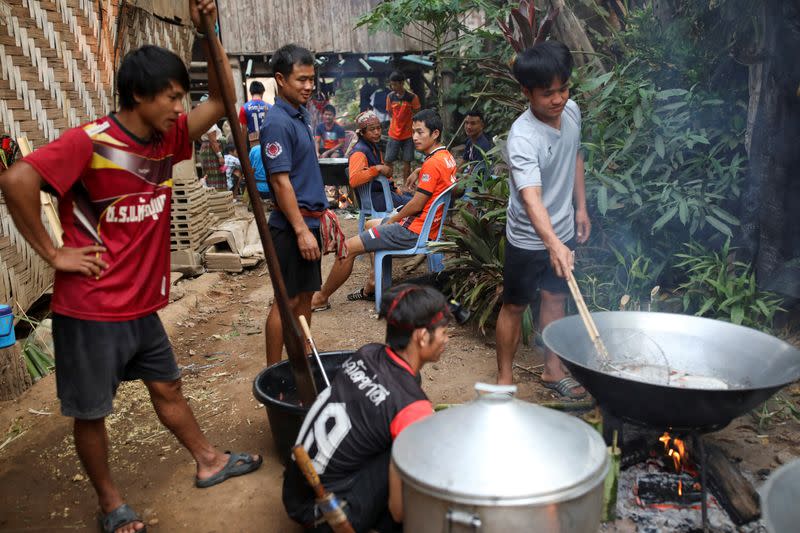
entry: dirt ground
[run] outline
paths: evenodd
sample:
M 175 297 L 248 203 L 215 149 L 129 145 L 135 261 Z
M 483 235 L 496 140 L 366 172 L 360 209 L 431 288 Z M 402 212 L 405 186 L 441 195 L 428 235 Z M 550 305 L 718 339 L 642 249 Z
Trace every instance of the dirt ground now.
M 273 294 L 263 265 L 242 275 L 208 274 L 178 284 L 184 296 L 161 312 L 184 375 L 184 390 L 201 425 L 213 443 L 222 449 L 262 453 L 266 460 L 259 471 L 203 491 L 193 486 L 194 466 L 190 456 L 158 422 L 142 383 L 125 383 L 120 389 L 108 425 L 112 446 L 112 472 L 129 504 L 143 515 L 150 531 L 247 532 L 292 532 L 301 530 L 286 517 L 280 498 L 282 475 L 264 409 L 252 396 L 252 380 L 265 365 L 263 322 Z M 0 531 L 39 531 L 96 530 L 96 498 L 73 449 L 70 420 L 60 416 L 53 376 L 47 376 L 17 400 L 0 404 Z M 495 355 L 491 337 L 483 337 L 466 326 L 455 327 L 443 360 L 425 369 L 423 386 L 434 404 L 464 402 L 474 397 L 473 386 L 476 381 L 494 381 Z M 746 415 L 711 437 L 741 461 L 739 465 L 760 480 L 778 464 L 800 455 L 800 423 L 776 417 L 760 429 L 753 415 Z M 352 279 L 331 299 L 332 310 L 313 314 L 312 330 L 320 350 L 354 349 L 369 341 L 382 340 L 383 322 L 377 321 L 372 302 L 346 302 L 346 294 L 358 288 L 367 275 L 368 261 L 358 259 Z M 530 371 L 517 369 L 518 397 L 535 402 L 555 400 Z M 521 348 L 516 363 L 531 370 L 542 362 L 537 349 Z M 355 220 L 344 221 L 347 235 L 355 232 Z M 797 386 L 782 394 L 800 396 Z M 632 530 L 630 524 L 619 524 L 618 530 Z M 330 255 L 324 260 L 324 270 L 330 269 Z

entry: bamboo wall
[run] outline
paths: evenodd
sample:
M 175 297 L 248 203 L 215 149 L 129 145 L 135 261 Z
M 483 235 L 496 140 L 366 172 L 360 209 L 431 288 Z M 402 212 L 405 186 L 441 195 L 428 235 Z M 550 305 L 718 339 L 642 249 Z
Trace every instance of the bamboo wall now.
M 378 0 L 218 0 L 222 41 L 229 55 L 266 55 L 289 43 L 299 44 L 317 53 L 327 52 L 342 53 L 396 53 L 420 50 L 418 41 L 407 37 L 400 37 L 388 32 L 380 32 L 372 35 L 364 28 L 353 30 L 356 20 L 381 2 Z

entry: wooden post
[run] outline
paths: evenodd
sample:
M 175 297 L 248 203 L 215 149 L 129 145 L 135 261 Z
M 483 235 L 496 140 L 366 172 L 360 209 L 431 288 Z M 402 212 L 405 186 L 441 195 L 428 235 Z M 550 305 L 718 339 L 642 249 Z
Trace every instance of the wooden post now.
M 226 115 L 231 126 L 231 130 L 240 160 L 247 190 L 251 199 L 254 216 L 265 254 L 269 274 L 272 282 L 275 298 L 275 304 L 279 308 L 282 323 L 284 342 L 300 400 L 306 406 L 310 406 L 318 394 L 312 375 L 301 331 L 292 311 L 268 225 L 262 202 L 258 201 L 259 196 L 253 170 L 249 160 L 249 144 L 242 130 L 238 125 L 238 115 L 235 108 L 235 92 L 230 72 L 225 72 L 223 51 L 220 42 L 215 33 L 214 25 L 210 24 L 207 16 L 202 15 L 203 32 L 206 32 L 209 52 L 208 67 L 216 72 L 225 107 Z
M 20 343 L 15 343 L 14 345 L 0 349 L 0 401 L 16 399 L 26 390 L 32 386 L 32 379 L 26 367 L 20 348 Z

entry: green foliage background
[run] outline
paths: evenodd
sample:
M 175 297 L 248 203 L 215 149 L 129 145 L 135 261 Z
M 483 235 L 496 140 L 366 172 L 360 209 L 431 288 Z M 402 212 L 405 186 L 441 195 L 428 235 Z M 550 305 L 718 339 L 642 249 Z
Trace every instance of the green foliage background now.
M 747 166 L 745 139 L 747 95 L 746 70 L 730 65 L 720 35 L 711 15 L 738 0 L 688 7 L 674 24 L 662 25 L 649 10 L 632 10 L 626 30 L 605 38 L 597 47 L 605 52 L 606 74 L 578 68 L 573 74 L 572 95 L 582 110 L 588 205 L 593 224 L 592 240 L 578 251 L 578 278 L 589 305 L 596 309 L 663 309 L 713 317 L 768 330 L 780 309 L 781 299 L 757 289 L 750 265 L 735 261 L 735 250 L 728 245 L 739 224 L 738 211 L 740 193 Z M 507 198 L 507 172 L 497 164 L 494 178 L 483 181 L 472 205 L 464 204 L 448 235 L 456 256 L 447 263 L 458 273 L 450 280 L 454 289 L 474 311 L 475 320 L 482 330 L 492 323 L 501 292 L 505 202 Z M 490 132 L 503 134 L 526 105 L 514 83 L 496 74 L 514 56 L 497 31 L 484 28 L 458 39 L 457 52 L 474 59 L 460 64 L 456 92 L 447 98 L 454 111 L 463 112 L 475 102 L 486 113 Z

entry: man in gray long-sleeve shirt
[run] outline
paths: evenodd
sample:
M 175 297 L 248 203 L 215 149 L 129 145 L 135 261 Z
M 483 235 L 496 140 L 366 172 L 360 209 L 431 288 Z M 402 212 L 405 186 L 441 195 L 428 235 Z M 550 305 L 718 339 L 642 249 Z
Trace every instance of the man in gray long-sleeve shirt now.
M 505 256 L 503 305 L 498 318 L 496 333 L 499 384 L 512 383 L 513 358 L 520 339 L 522 314 L 534 299 L 537 288 L 541 291 L 539 326 L 542 330 L 547 324 L 564 316 L 568 290 L 566 279 L 574 268 L 574 245 L 588 241 L 591 227 L 586 208 L 583 159 L 580 153 L 581 114 L 577 104 L 569 98 L 568 84 L 573 63 L 569 50 L 560 42 L 548 41 L 520 53 L 512 70 L 531 106 L 514 123 L 510 131 L 504 155 L 510 169 L 510 193 L 507 217 L 507 244 Z M 569 398 L 581 398 L 586 391 L 571 377 L 553 352 L 546 350 L 542 384 Z

